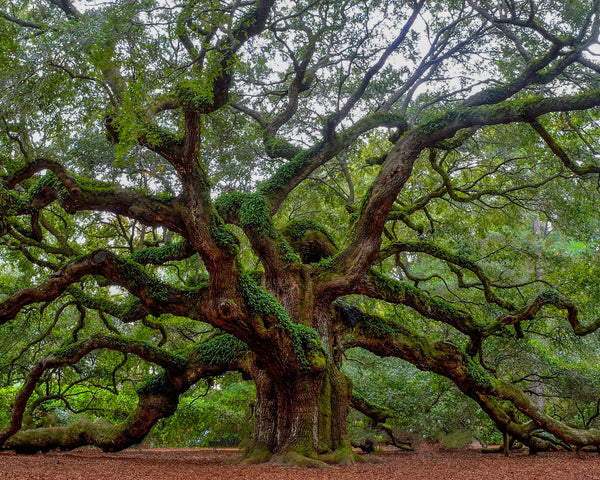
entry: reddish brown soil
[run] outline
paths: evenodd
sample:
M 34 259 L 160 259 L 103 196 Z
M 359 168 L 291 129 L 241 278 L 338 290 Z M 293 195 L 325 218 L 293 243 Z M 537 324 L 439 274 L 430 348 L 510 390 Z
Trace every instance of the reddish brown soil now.
M 415 452 L 387 451 L 381 454 L 366 457 L 379 459 L 380 463 L 369 463 L 346 467 L 332 467 L 328 469 L 308 469 L 271 466 L 239 466 L 232 463 L 241 455 L 235 450 L 192 449 L 156 450 L 129 450 L 114 454 L 107 454 L 92 450 L 80 450 L 72 452 L 55 452 L 26 456 L 5 452 L 0 453 L 0 480 L 69 480 L 94 479 L 139 480 L 143 479 L 162 480 L 184 480 L 188 479 L 233 480 L 243 479 L 262 480 L 338 480 L 402 479 L 419 480 L 497 480 L 501 479 L 546 480 L 600 480 L 600 454 L 583 453 L 579 456 L 573 453 L 543 453 L 533 456 L 514 451 L 509 458 L 494 454 L 483 454 L 473 450 L 447 451 L 422 446 Z

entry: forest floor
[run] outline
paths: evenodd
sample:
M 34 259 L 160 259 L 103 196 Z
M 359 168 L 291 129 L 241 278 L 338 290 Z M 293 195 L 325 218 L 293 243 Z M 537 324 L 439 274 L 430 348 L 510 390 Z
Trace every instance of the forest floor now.
M 446 450 L 423 444 L 414 453 L 391 450 L 364 456 L 377 462 L 344 467 L 335 466 L 327 469 L 308 469 L 271 466 L 240 466 L 234 464 L 241 454 L 235 449 L 131 449 L 118 453 L 107 454 L 96 450 L 82 449 L 70 452 L 52 452 L 27 456 L 6 452 L 0 452 L 0 480 L 77 480 L 100 479 L 123 480 L 185 480 L 189 479 L 232 480 L 323 480 L 327 479 L 354 480 L 376 479 L 447 480 L 501 480 L 509 479 L 538 480 L 600 480 L 600 455 L 596 453 L 541 453 L 532 457 L 523 452 L 512 452 L 508 459 L 498 454 L 483 454 L 473 449 Z

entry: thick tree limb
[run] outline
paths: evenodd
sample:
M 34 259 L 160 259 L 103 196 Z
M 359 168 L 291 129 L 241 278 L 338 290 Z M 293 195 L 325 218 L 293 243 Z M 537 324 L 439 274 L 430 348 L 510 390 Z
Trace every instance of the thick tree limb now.
M 353 241 L 341 255 L 338 265 L 339 271 L 344 273 L 346 281 L 355 282 L 372 264 L 378 256 L 381 242 L 381 234 L 397 196 L 411 175 L 414 162 L 425 149 L 453 136 L 463 128 L 519 122 L 529 122 L 542 115 L 553 112 L 588 109 L 600 105 L 600 91 L 595 90 L 587 93 L 550 98 L 537 98 L 515 101 L 506 101 L 494 106 L 486 105 L 454 109 L 441 116 L 410 131 L 401 138 L 389 154 L 363 203 L 359 219 L 355 228 Z
M 161 282 L 148 274 L 140 267 L 132 262 L 121 259 L 106 250 L 98 250 L 91 254 L 67 264 L 60 270 L 53 274 L 38 287 L 25 289 L 15 293 L 0 304 L 0 325 L 15 317 L 20 310 L 27 305 L 34 303 L 52 301 L 62 294 L 68 288 L 86 275 L 102 275 L 113 283 L 127 289 L 134 295 L 139 298 L 152 313 L 171 313 L 185 315 L 190 313 L 191 303 L 200 299 L 202 294 L 199 290 L 194 293 L 177 289 Z
M 394 356 L 404 359 L 421 369 L 440 374 L 452 380 L 460 390 L 477 401 L 499 426 L 527 442 L 535 443 L 534 430 L 539 427 L 571 445 L 600 445 L 600 429 L 581 430 L 570 426 L 545 414 L 524 392 L 514 385 L 492 377 L 483 367 L 476 363 L 463 351 L 449 342 L 435 342 L 408 330 L 397 323 L 364 314 L 348 340 L 348 346 L 356 346 L 364 348 L 380 356 Z M 503 407 L 499 406 L 498 399 L 508 400 L 522 413 L 532 420 L 527 423 L 516 423 Z
M 596 319 L 587 326 L 582 325 L 579 320 L 578 310 L 576 304 L 571 300 L 561 296 L 555 291 L 548 290 L 542 293 L 535 298 L 527 305 L 521 309 L 506 313 L 498 317 L 486 327 L 485 337 L 491 335 L 507 325 L 517 325 L 524 321 L 534 319 L 542 308 L 547 305 L 551 305 L 560 310 L 566 310 L 568 314 L 568 320 L 575 334 L 579 336 L 584 336 L 592 333 L 600 328 L 600 318 Z
M 31 200 L 29 205 L 26 201 L 21 202 L 21 210 L 26 209 L 26 211 L 15 211 L 10 214 L 15 215 L 28 212 L 32 205 L 37 209 L 41 209 L 55 200 L 59 199 L 63 208 L 70 214 L 84 210 L 89 210 L 109 212 L 138 220 L 146 225 L 153 226 L 165 226 L 175 232 L 186 235 L 181 213 L 183 208 L 179 200 L 174 198 L 166 200 L 159 199 L 143 193 L 100 182 L 89 182 L 72 175 L 59 163 L 46 158 L 40 158 L 31 162 L 13 174 L 3 179 L 5 186 L 10 189 L 35 174 L 43 170 L 51 170 L 54 176 L 48 174 L 37 183 L 29 193 Z
M 433 319 L 450 325 L 471 338 L 472 342 L 477 345 L 483 333 L 483 326 L 467 312 L 454 306 L 443 300 L 432 297 L 422 290 L 407 283 L 387 278 L 373 271 L 360 289 L 363 294 L 389 302 L 408 306 L 427 318 Z
M 270 178 L 261 184 L 260 190 L 267 198 L 270 206 L 269 210 L 271 215 L 277 212 L 279 208 L 289 193 L 307 178 L 318 168 L 326 163 L 354 142 L 362 135 L 378 127 L 396 128 L 403 132 L 408 129 L 408 124 L 403 115 L 381 113 L 376 113 L 366 116 L 354 123 L 351 127 L 320 143 L 315 145 L 310 149 L 301 151 L 285 164 Z M 287 158 L 282 153 L 280 157 Z
M 246 368 L 244 359 L 248 351 L 239 341 L 228 335 L 222 335 L 200 344 L 186 357 L 172 354 L 163 349 L 137 340 L 101 335 L 95 335 L 86 340 L 68 346 L 49 355 L 34 365 L 24 385 L 17 395 L 9 427 L 0 434 L 0 449 L 10 449 L 22 452 L 46 451 L 57 448 L 71 449 L 86 445 L 97 446 L 106 451 L 118 451 L 141 441 L 159 419 L 171 415 L 176 409 L 179 396 L 201 378 L 221 374 L 228 370 L 242 370 Z M 138 405 L 121 424 L 113 425 L 102 422 L 91 423 L 86 420 L 67 427 L 53 427 L 19 431 L 27 403 L 40 377 L 46 370 L 66 365 L 74 365 L 86 355 L 96 349 L 108 349 L 136 355 L 145 361 L 159 365 L 165 369 L 165 373 L 152 377 L 138 389 Z

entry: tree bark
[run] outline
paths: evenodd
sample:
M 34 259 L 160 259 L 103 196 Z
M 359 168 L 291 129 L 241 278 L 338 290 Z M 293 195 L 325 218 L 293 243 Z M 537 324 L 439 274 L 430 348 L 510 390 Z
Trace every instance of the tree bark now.
M 348 412 L 352 384 L 333 362 L 320 374 L 302 374 L 285 378 L 273 378 L 264 370 L 257 370 L 253 376 L 257 389 L 254 434 L 246 455 L 242 459 L 242 463 L 261 463 L 267 461 L 289 465 L 312 466 L 323 466 L 324 462 L 350 464 L 361 460 L 352 453 L 347 430 L 346 419 Z
M 312 466 L 324 466 L 324 463 L 351 464 L 362 460 L 352 452 L 346 424 L 352 388 L 351 381 L 339 368 L 341 357 L 335 348 L 336 341 L 332 325 L 336 324 L 333 311 L 327 305 L 317 305 L 310 293 L 312 288 L 305 283 L 301 291 L 309 293 L 299 305 L 298 297 L 277 299 L 290 311 L 301 313 L 298 322 L 315 328 L 327 354 L 324 368 L 308 371 L 287 369 L 284 373 L 269 365 L 261 365 L 255 355 L 255 368 L 251 375 L 255 383 L 257 392 L 254 433 L 250 446 L 241 462 L 248 463 L 259 463 L 267 461 L 289 465 Z M 284 355 L 295 355 L 292 350 Z

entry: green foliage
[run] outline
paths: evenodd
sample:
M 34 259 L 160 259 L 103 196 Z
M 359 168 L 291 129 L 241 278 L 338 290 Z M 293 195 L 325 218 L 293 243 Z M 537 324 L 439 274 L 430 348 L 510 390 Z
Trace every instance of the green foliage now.
M 181 398 L 179 407 L 175 414 L 167 419 L 161 420 L 146 440 L 147 443 L 153 446 L 180 447 L 227 447 L 236 446 L 251 434 L 253 423 L 248 420 L 250 416 L 250 405 L 253 401 L 255 394 L 253 385 L 248 382 L 241 382 L 238 375 L 230 374 L 214 381 L 211 386 L 200 383 Z
M 212 339 L 194 346 L 190 351 L 193 357 L 209 365 L 215 365 L 228 364 L 241 358 L 248 353 L 248 348 L 246 344 L 232 335 L 227 334 L 219 335 Z
M 219 257 L 230 272 L 257 270 L 238 279 L 252 318 L 248 324 L 230 324 L 233 330 L 276 340 L 289 347 L 291 370 L 317 375 L 346 348 L 344 334 L 330 327 L 326 302 L 339 294 L 368 312 L 359 328 L 382 341 L 404 334 L 407 344 L 426 352 L 429 344 L 410 337 L 411 330 L 433 341 L 466 346 L 465 326 L 477 331 L 528 305 L 534 298 L 558 308 L 564 296 L 575 302 L 581 323 L 588 326 L 600 303 L 599 202 L 596 181 L 598 118 L 598 80 L 590 45 L 596 40 L 597 2 L 551 0 L 482 14 L 461 2 L 282 2 L 271 10 L 262 28 L 253 2 L 182 2 L 166 7 L 155 0 L 79 3 L 14 1 L 0 11 L 0 301 L 30 296 L 18 315 L 0 324 L 0 425 L 6 425 L 16 388 L 25 382 L 30 366 L 51 353 L 65 361 L 73 356 L 82 343 L 65 344 L 65 339 L 83 339 L 107 331 L 185 354 L 214 366 L 242 358 L 249 348 L 234 336 L 218 334 L 199 319 L 212 321 L 213 304 L 198 306 L 204 290 L 211 301 L 223 292 L 210 291 L 208 260 Z M 598 346 L 594 336 L 575 339 L 564 311 L 545 307 L 541 314 L 484 341 L 480 359 L 467 361 L 464 375 L 485 390 L 494 385 L 495 377 L 547 393 L 539 409 L 580 427 L 596 426 Z M 346 369 L 362 392 L 399 414 L 394 427 L 447 441 L 455 433 L 490 437 L 491 424 L 446 381 L 402 363 L 349 353 Z M 167 377 L 133 356 L 95 350 L 72 367 L 53 370 L 42 377 L 30 402 L 49 396 L 31 416 L 39 427 L 44 413 L 54 413 L 61 425 L 80 419 L 69 408 L 89 420 L 102 416 L 117 424 L 135 407 L 136 392 L 152 393 L 168 387 Z M 247 434 L 245 397 L 252 389 L 236 377 L 226 377 L 205 398 L 199 384 L 183 399 L 179 413 L 160 424 L 152 442 L 171 445 L 184 433 L 203 445 Z M 117 269 L 107 277 L 76 275 L 76 287 L 55 287 L 73 271 L 64 265 L 100 249 L 115 255 Z M 10 175 L 41 157 L 61 163 L 81 187 L 82 196 L 73 198 L 54 173 L 43 170 L 10 180 Z M 357 246 L 353 226 L 374 194 L 378 198 L 385 229 Z M 361 281 L 341 286 L 348 246 L 369 254 L 377 273 L 362 272 Z M 293 292 L 269 292 L 258 286 L 279 284 L 269 276 L 281 260 L 287 281 L 296 282 L 300 297 L 275 300 Z M 562 158 L 526 123 L 513 124 L 514 117 L 536 118 L 563 151 Z M 327 244 L 323 254 L 303 264 L 302 239 Z M 169 213 L 190 215 L 177 230 L 190 244 L 173 240 Z M 386 49 L 414 12 L 418 20 L 390 53 Z M 227 255 L 207 250 L 187 256 L 189 245 L 211 245 L 208 235 Z M 406 248 L 378 257 L 379 239 L 383 248 L 405 244 Z M 512 35 L 488 28 L 493 15 Z M 557 113 L 536 114 L 551 101 Z M 191 172 L 202 173 L 198 185 L 188 182 Z M 58 200 L 37 211 L 36 206 L 56 195 Z M 314 295 L 329 280 L 327 295 Z M 261 258 L 275 249 L 280 259 Z M 320 318 L 307 318 L 316 305 Z M 187 310 L 191 318 L 174 316 Z
M 371 402 L 395 413 L 386 422 L 399 438 L 409 438 L 417 444 L 422 441 L 440 441 L 445 445 L 451 447 L 461 447 L 472 442 L 492 444 L 501 442 L 501 436 L 487 416 L 480 410 L 475 402 L 461 394 L 449 380 L 431 373 L 418 370 L 412 365 L 393 358 L 380 359 L 367 352 L 355 349 L 348 351 L 348 360 L 344 365 L 344 371 L 352 378 L 355 394 L 361 395 Z M 375 441 L 384 442 L 388 440 L 384 432 L 370 428 L 371 419 L 353 410 L 349 417 L 351 436 L 358 441 L 370 438 Z M 386 375 L 379 375 L 380 368 L 385 371 Z
M 308 230 L 314 230 L 321 233 L 335 245 L 335 243 L 328 231 L 317 222 L 312 219 L 302 218 L 303 219 L 294 220 L 284 227 L 282 231 L 283 234 L 293 240 L 298 240 L 302 239 Z

